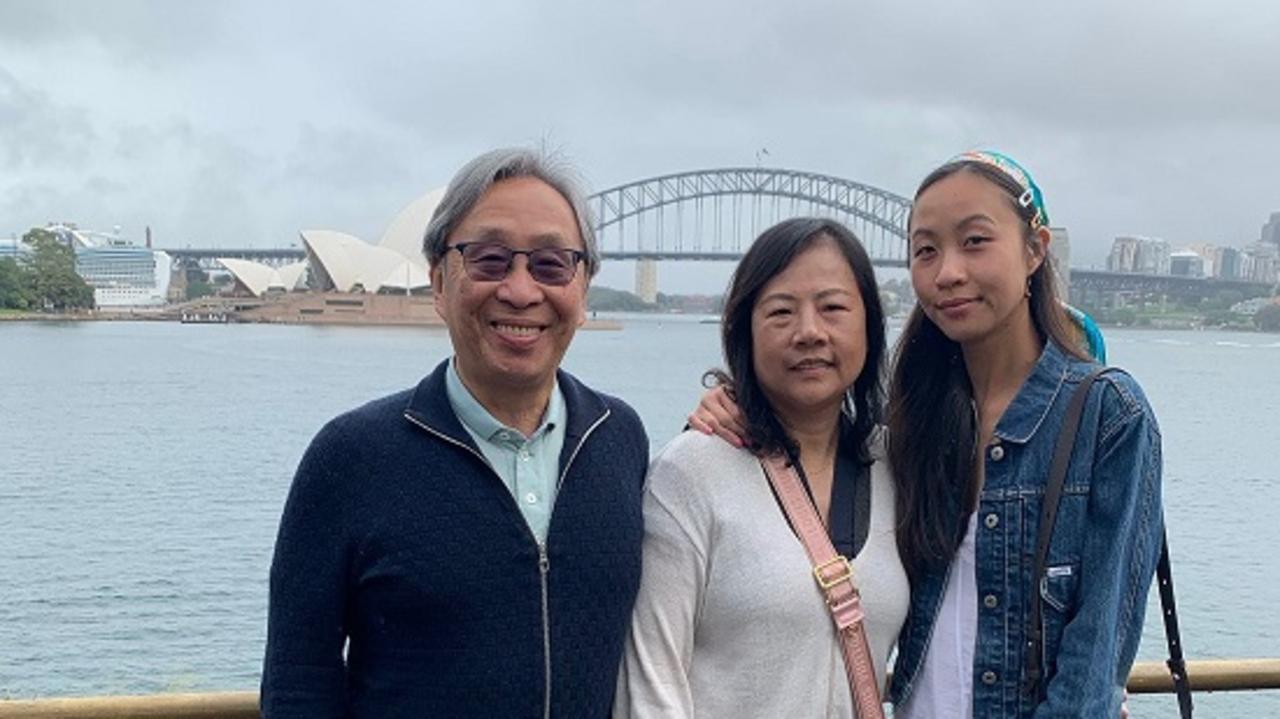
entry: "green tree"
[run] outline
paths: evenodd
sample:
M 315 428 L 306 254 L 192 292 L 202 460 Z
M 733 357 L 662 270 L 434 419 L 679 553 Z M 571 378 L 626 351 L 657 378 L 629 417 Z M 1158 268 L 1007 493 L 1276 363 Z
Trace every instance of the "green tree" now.
M 93 290 L 75 271 L 75 256 L 73 250 L 58 239 L 56 235 L 44 229 L 34 228 L 26 233 L 21 240 L 31 247 L 31 252 L 23 257 L 24 268 L 29 278 L 30 299 L 33 307 L 57 310 L 88 308 L 93 306 Z
M 0 262 L 0 308 L 7 309 L 27 309 L 31 303 L 31 296 L 28 273 L 24 269 L 17 261 L 11 258 L 2 258 Z
M 1233 324 L 1240 316 L 1227 309 L 1214 309 L 1204 313 L 1202 321 L 1203 325 L 1209 327 L 1221 327 Z
M 1227 310 L 1232 306 L 1246 299 L 1245 294 L 1237 290 L 1229 289 L 1217 291 L 1214 296 L 1204 298 L 1201 304 L 1204 309 L 1213 310 Z
M 592 311 L 629 311 L 634 312 L 653 311 L 657 306 L 646 303 L 633 293 L 600 286 L 593 286 L 589 288 L 587 305 Z
M 192 300 L 216 294 L 216 287 L 208 282 L 203 280 L 197 280 L 187 284 L 186 293 L 186 300 Z
M 1256 325 L 1260 330 L 1268 332 L 1280 332 L 1280 304 L 1273 303 L 1263 306 L 1254 316 L 1254 321 Z
M 1122 326 L 1131 326 L 1137 323 L 1138 318 L 1138 314 L 1136 310 L 1130 307 L 1115 308 L 1110 314 L 1111 321 Z

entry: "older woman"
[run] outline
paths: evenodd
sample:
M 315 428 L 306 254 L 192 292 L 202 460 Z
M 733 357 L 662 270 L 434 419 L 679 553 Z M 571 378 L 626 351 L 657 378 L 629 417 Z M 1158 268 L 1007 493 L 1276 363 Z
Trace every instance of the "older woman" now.
M 866 617 L 863 627 L 878 686 L 883 686 L 886 660 L 906 614 L 910 593 L 896 545 L 893 483 L 883 461 L 884 451 L 878 424 L 885 329 L 872 267 L 864 250 L 848 229 L 830 220 L 804 218 L 785 221 L 761 234 L 736 269 L 724 310 L 723 347 L 728 371 L 717 375 L 738 400 L 753 445 L 740 447 L 691 431 L 674 439 L 652 463 L 646 487 L 643 577 L 619 682 L 615 717 L 852 717 L 854 710 L 840 639 L 806 551 L 780 507 L 761 460 L 785 457 L 798 475 L 837 552 L 850 559 Z

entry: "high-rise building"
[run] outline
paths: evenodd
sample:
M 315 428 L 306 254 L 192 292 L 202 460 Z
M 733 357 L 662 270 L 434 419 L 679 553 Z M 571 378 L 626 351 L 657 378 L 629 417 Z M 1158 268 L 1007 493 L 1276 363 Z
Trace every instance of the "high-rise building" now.
M 1232 247 L 1223 247 L 1219 257 L 1215 263 L 1214 272 L 1214 277 L 1222 279 L 1239 279 L 1242 275 L 1242 257 L 1239 249 Z
M 1189 250 L 1170 253 L 1170 275 L 1184 277 L 1205 277 L 1205 260 L 1199 253 Z
M 1280 212 L 1273 212 L 1270 217 L 1269 221 L 1262 227 L 1260 238 L 1260 242 L 1278 247 L 1280 247 Z
M 1197 243 L 1189 246 L 1189 250 L 1199 255 L 1202 261 L 1203 276 L 1208 277 L 1218 277 L 1218 267 L 1222 258 L 1223 248 L 1207 243 Z
M 1169 274 L 1170 262 L 1170 249 L 1168 243 L 1160 239 L 1138 236 L 1119 236 L 1114 239 L 1112 249 L 1107 261 L 1107 270 L 1114 272 L 1156 275 Z
M 1247 281 L 1270 284 L 1275 283 L 1280 279 L 1280 247 L 1267 243 L 1260 242 L 1244 248 L 1242 253 L 1245 259 L 1240 278 Z

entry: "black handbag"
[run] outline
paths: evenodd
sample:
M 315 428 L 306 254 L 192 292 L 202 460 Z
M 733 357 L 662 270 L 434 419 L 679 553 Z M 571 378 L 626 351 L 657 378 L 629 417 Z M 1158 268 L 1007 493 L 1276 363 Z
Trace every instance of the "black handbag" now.
M 1088 393 L 1093 383 L 1107 368 L 1101 367 L 1087 375 L 1072 396 L 1063 425 L 1057 440 L 1045 491 L 1036 549 L 1033 579 L 1037 584 L 1047 572 L 1047 554 L 1069 463 Z M 1162 537 L 1162 545 L 1156 573 L 1169 656 L 1166 663 L 1171 673 L 1182 719 L 1192 718 L 1193 703 L 1182 651 L 1166 532 Z M 1035 585 L 1027 631 L 1026 690 L 1042 701 L 1045 696 L 1042 661 L 1043 645 L 1042 625 L 1043 598 Z

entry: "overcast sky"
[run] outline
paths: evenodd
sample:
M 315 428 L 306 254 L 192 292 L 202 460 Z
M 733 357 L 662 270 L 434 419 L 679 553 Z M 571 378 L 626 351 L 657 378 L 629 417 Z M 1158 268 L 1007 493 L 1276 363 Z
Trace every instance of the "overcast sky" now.
M 339 229 L 374 242 L 403 205 L 446 181 L 463 161 L 492 146 L 549 142 L 573 158 L 594 190 L 671 171 L 754 164 L 757 149 L 768 148 L 766 164 L 838 175 L 907 195 L 931 168 L 959 151 L 978 146 L 1000 148 L 1027 164 L 1044 190 L 1053 222 L 1070 228 L 1075 265 L 1101 264 L 1114 235 L 1146 233 L 1180 246 L 1195 242 L 1241 245 L 1254 241 L 1271 212 L 1280 210 L 1280 3 L 1269 1 L 1032 2 L 929 0 L 899 3 L 716 0 L 642 3 L 588 2 L 151 2 L 0 0 L 0 236 L 63 219 L 95 230 L 118 226 L 136 240 L 150 224 L 159 246 L 283 246 L 305 228 Z M 663 266 L 660 275 L 664 291 L 720 291 L 727 268 L 696 272 Z M 619 265 L 601 276 L 604 285 L 630 286 L 630 270 Z

